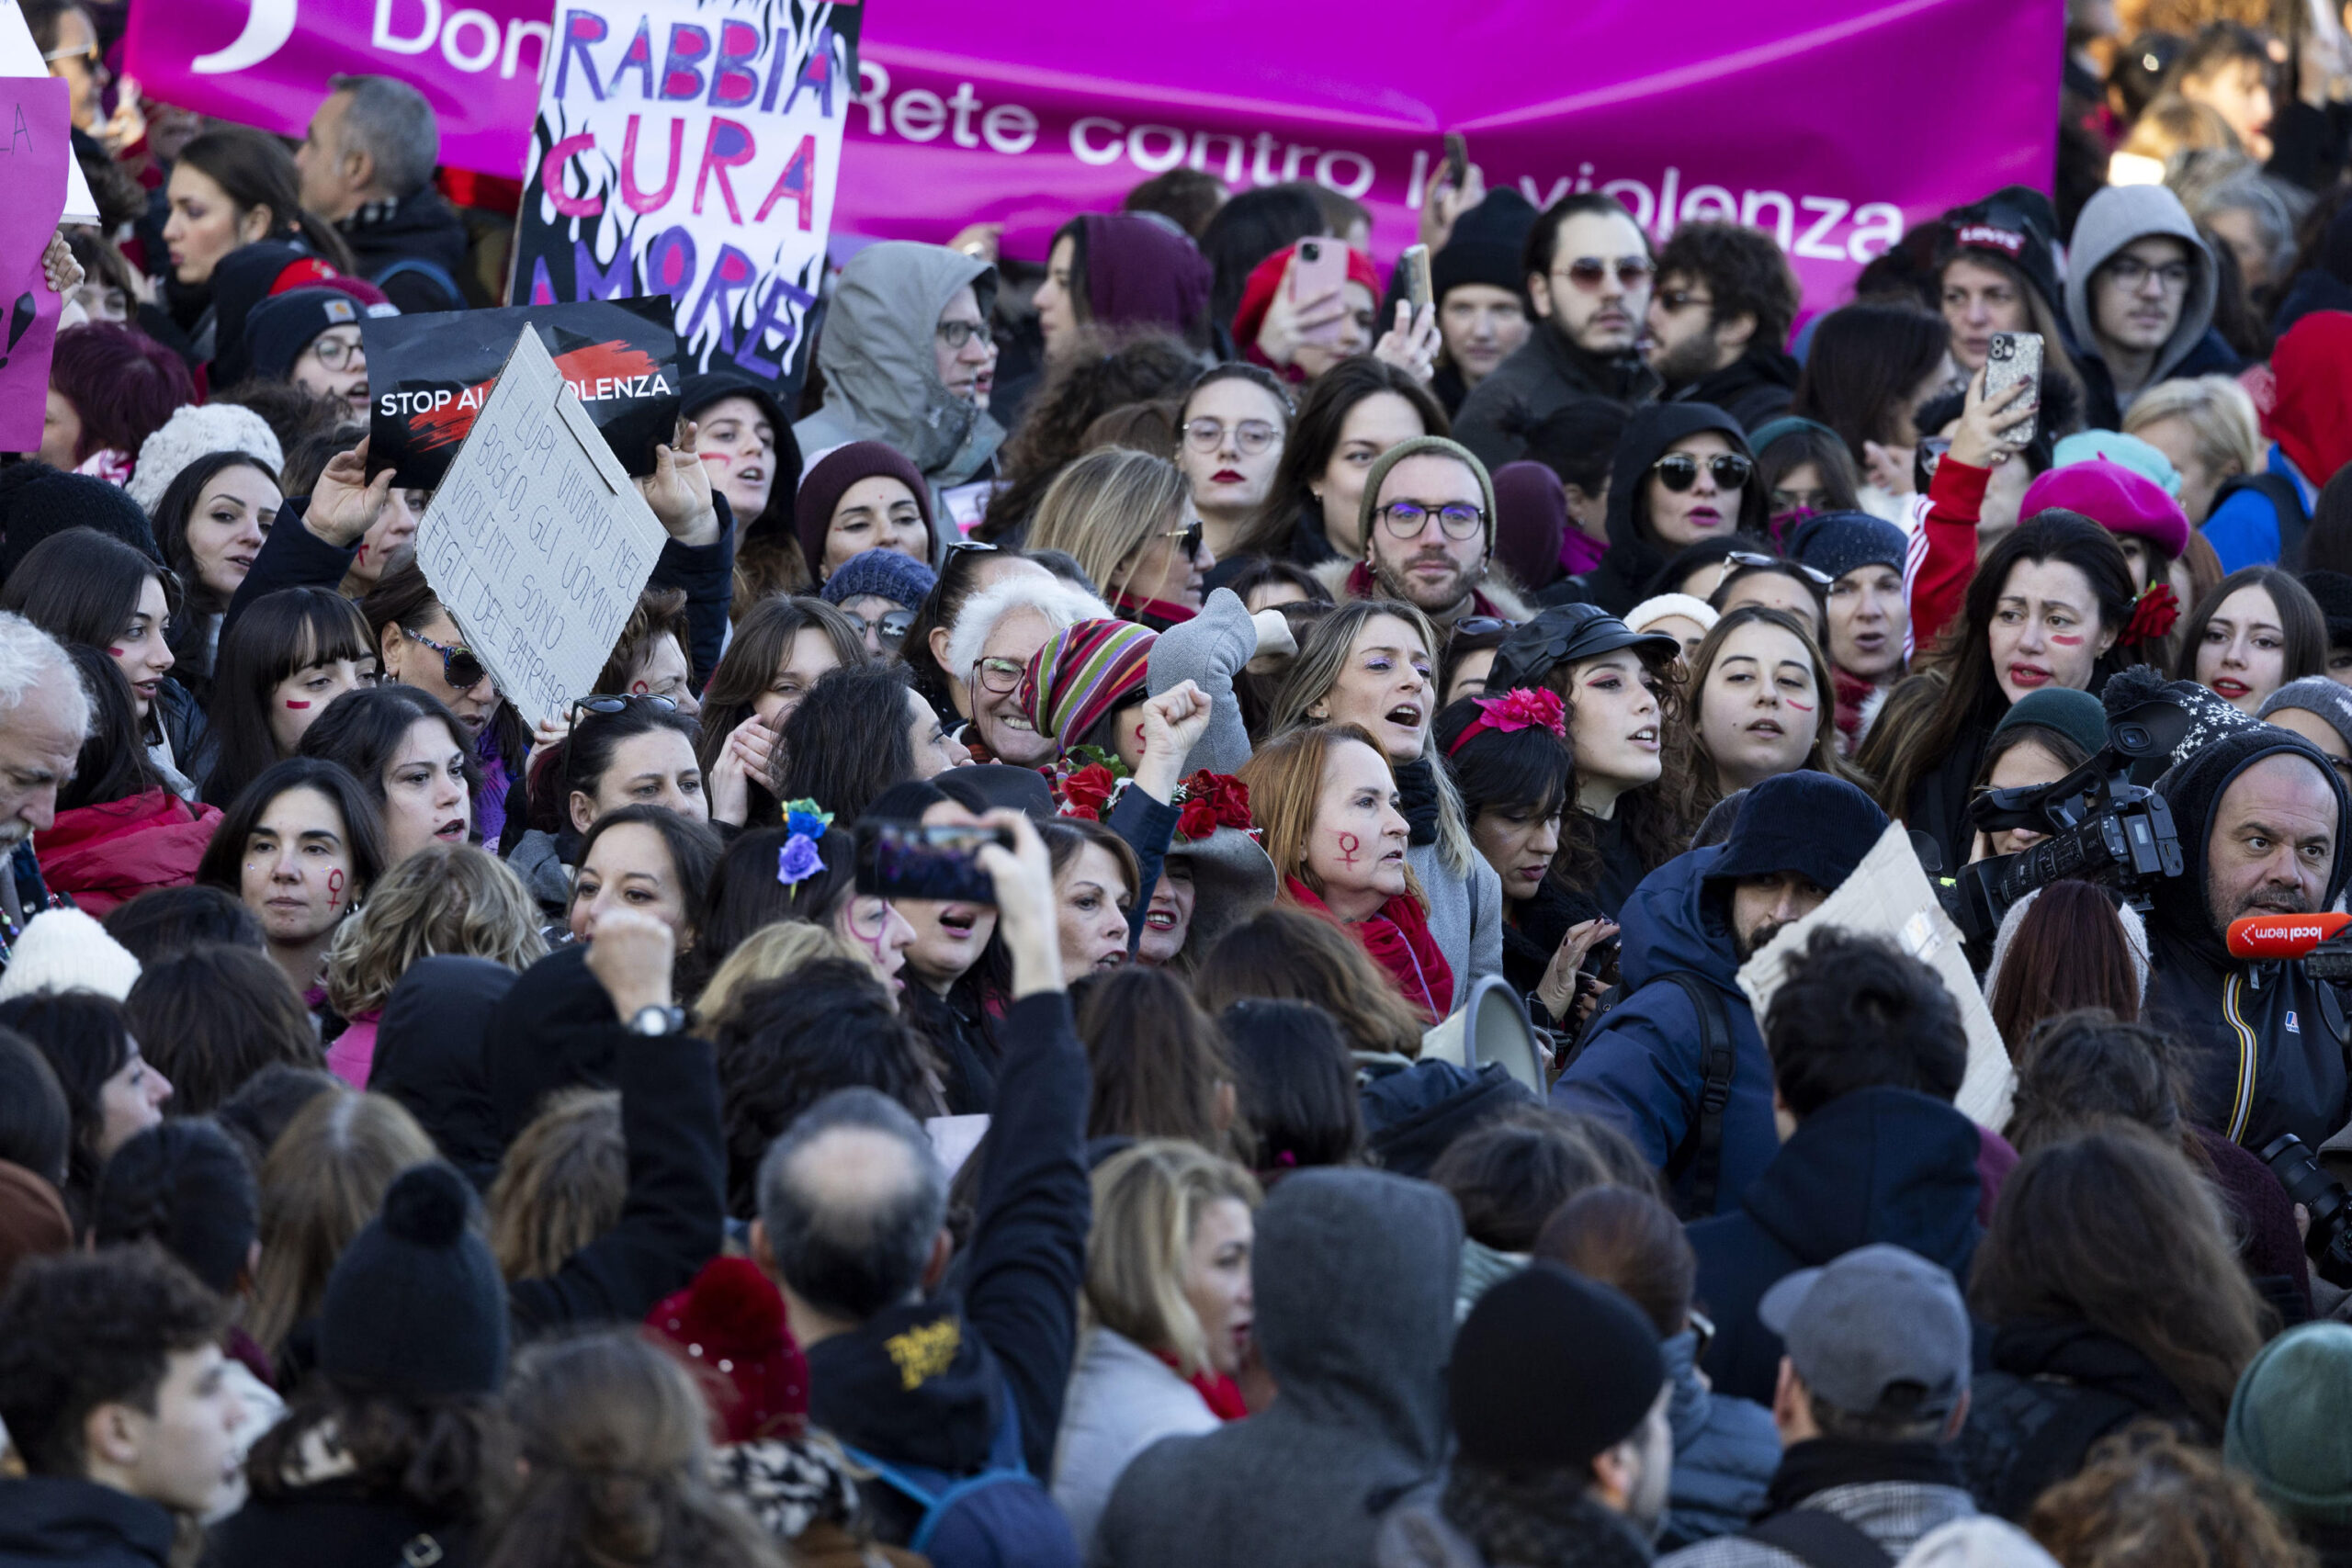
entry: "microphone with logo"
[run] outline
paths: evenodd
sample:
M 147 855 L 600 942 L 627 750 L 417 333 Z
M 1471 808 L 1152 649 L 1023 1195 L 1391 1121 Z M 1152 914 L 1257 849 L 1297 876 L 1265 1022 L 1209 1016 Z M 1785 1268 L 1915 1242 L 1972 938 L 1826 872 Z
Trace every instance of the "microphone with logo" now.
M 2320 1166 L 2306 1144 L 2290 1132 L 2268 1141 L 2257 1153 L 2295 1202 L 2304 1207 L 2310 1218 L 2305 1249 L 2321 1277 L 2340 1287 L 2352 1287 L 2352 1193 Z M 2245 916 L 2230 924 L 2225 939 L 2233 957 L 2258 962 L 2301 960 L 2310 977 L 2322 982 L 2352 979 L 2352 913 Z

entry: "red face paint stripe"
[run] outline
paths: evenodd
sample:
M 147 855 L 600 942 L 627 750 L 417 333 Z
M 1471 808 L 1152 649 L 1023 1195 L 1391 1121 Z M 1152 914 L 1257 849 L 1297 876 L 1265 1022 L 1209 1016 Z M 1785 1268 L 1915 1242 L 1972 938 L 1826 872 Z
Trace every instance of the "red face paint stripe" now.
M 312 705 L 311 702 L 288 699 L 284 705 L 290 710 L 307 710 Z

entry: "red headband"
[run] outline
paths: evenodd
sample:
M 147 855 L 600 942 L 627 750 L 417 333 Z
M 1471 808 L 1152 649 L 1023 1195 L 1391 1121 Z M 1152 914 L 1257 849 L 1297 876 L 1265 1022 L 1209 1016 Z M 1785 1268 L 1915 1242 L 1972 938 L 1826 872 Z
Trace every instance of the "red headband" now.
M 1541 726 L 1564 740 L 1566 737 L 1564 703 L 1558 694 L 1547 689 L 1517 688 L 1498 696 L 1472 699 L 1479 711 L 1447 749 L 1448 757 L 1457 754 L 1473 737 L 1484 731 L 1510 732 Z

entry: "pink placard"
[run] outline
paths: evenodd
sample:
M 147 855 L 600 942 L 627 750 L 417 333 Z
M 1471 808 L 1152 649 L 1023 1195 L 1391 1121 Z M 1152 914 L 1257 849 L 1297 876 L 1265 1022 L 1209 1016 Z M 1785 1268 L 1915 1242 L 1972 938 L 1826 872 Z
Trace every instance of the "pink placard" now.
M 50 365 L 63 299 L 49 288 L 40 260 L 60 220 L 65 201 L 65 168 L 70 156 L 69 87 L 55 78 L 0 78 L 0 128 L 6 144 L 0 148 L 0 209 L 11 216 L 0 228 L 0 451 L 30 452 L 40 445 Z

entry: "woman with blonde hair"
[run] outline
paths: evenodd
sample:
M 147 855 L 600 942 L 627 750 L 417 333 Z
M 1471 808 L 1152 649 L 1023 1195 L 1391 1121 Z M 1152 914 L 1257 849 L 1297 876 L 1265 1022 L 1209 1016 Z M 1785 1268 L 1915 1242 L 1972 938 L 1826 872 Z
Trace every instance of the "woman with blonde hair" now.
M 377 1214 L 388 1188 L 404 1169 L 435 1158 L 435 1145 L 407 1110 L 385 1096 L 342 1091 L 318 1096 L 297 1115 L 272 1145 L 259 1170 L 261 1257 L 246 1318 L 247 1330 L 272 1358 L 288 1387 L 316 1360 L 316 1347 L 307 1326 L 319 1311 L 333 1266 L 354 1237 Z
M 1244 1360 L 1252 1317 L 1250 1262 L 1259 1184 L 1247 1170 L 1189 1142 L 1157 1138 L 1134 1145 L 1096 1169 L 1092 1179 L 1094 1213 L 1082 1298 L 1086 1325 L 1074 1363 L 1056 1449 L 1052 1487 L 1084 1554 L 1121 1472 L 1144 1449 L 1164 1437 L 1199 1434 L 1248 1414 L 1233 1379 Z
M 348 1023 L 327 1049 L 327 1066 L 356 1089 L 366 1089 L 370 1075 L 379 1023 L 395 986 L 414 962 L 435 953 L 481 957 L 519 972 L 546 954 L 536 905 L 519 877 L 501 861 L 470 845 L 435 843 L 414 852 L 379 879 L 361 911 L 338 931 L 325 964 L 328 1003 Z
M 1837 696 L 1827 660 L 1804 622 L 1786 611 L 1747 604 L 1724 614 L 1699 645 L 1687 680 L 1695 762 L 1690 773 L 1689 817 L 1699 820 L 1722 798 L 1780 773 L 1819 771 L 1867 788 L 1864 778 L 1839 752 L 1836 714 Z
M 1406 860 L 1424 900 L 1430 931 L 1459 986 L 1502 970 L 1503 897 L 1500 878 L 1476 852 L 1458 791 L 1447 771 L 1436 765 L 1433 733 L 1440 692 L 1432 677 L 1441 641 L 1428 618 L 1415 606 L 1399 601 L 1363 600 L 1340 607 L 1309 631 L 1274 701 L 1267 728 L 1273 736 L 1316 725 L 1351 724 L 1364 732 L 1390 765 L 1408 833 Z
M 876 958 L 861 945 L 855 946 L 830 928 L 801 919 L 779 919 L 760 928 L 736 944 L 707 980 L 694 1008 L 697 1029 L 709 1038 L 739 1012 L 743 991 L 753 985 L 787 976 L 816 959 L 864 959 L 878 979 L 887 979 Z
M 1406 859 L 1409 829 L 1390 762 L 1370 733 L 1355 724 L 1329 723 L 1291 731 L 1261 748 L 1240 772 L 1267 853 L 1283 880 L 1280 900 L 1335 920 L 1360 942 L 1424 1022 L 1432 1025 L 1451 1013 L 1456 987 L 1454 973 L 1430 930 L 1427 901 Z
M 576 1087 L 552 1095 L 507 1150 L 486 1197 L 490 1247 L 506 1281 L 553 1278 L 570 1258 L 618 1223 L 627 1194 L 628 1164 L 618 1093 Z
M 2220 375 L 2164 380 L 2136 397 L 2122 422 L 2123 433 L 2136 436 L 2163 452 L 2179 476 L 2176 497 L 2192 525 L 2202 525 L 2210 515 L 2221 489 L 2233 479 L 2260 472 L 2264 462 L 2259 417 L 2250 396 L 2234 378 Z
M 526 1467 L 514 1504 L 494 1525 L 481 1560 L 492 1568 L 580 1568 L 583 1564 L 624 1563 L 656 1568 L 782 1568 L 782 1557 L 745 1511 L 722 1498 L 710 1485 L 710 1413 L 692 1373 L 668 1352 L 630 1331 L 615 1331 L 538 1344 L 519 1356 L 503 1400 Z
M 1073 557 L 1120 616 L 1159 630 L 1190 619 L 1202 609 L 1204 574 L 1215 565 L 1187 480 L 1172 460 L 1114 446 L 1089 452 L 1067 465 L 1045 493 L 1023 542 L 1031 552 L 1060 550 Z

